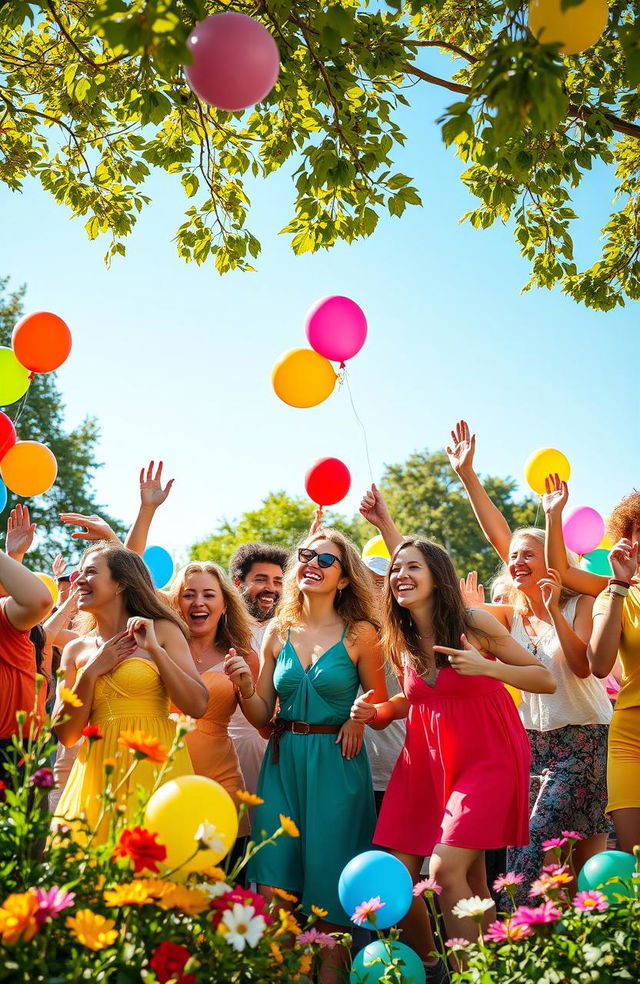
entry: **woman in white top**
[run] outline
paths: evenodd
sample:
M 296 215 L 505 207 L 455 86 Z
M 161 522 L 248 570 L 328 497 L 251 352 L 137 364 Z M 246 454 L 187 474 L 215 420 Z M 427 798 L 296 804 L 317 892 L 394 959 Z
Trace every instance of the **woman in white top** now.
M 523 694 L 519 710 L 532 747 L 530 845 L 509 852 L 509 868 L 525 875 L 518 901 L 527 902 L 529 884 L 537 877 L 543 864 L 556 859 L 552 855 L 543 859 L 542 843 L 553 838 L 561 838 L 564 831 L 577 833 L 582 839 L 574 850 L 573 861 L 576 875 L 588 857 L 605 849 L 609 824 L 605 815 L 607 730 L 613 712 L 602 683 L 592 676 L 586 653 L 592 625 L 592 598 L 563 590 L 557 572 L 547 569 L 544 554 L 545 532 L 532 527 L 511 532 L 507 523 L 482 486 L 472 466 L 476 442 L 465 421 L 460 421 L 452 433 L 452 445 L 447 450 L 452 467 L 463 483 L 479 523 L 488 540 L 506 564 L 512 580 L 510 605 L 491 608 L 501 617 L 515 639 L 530 650 L 537 659 L 551 671 L 557 684 L 555 694 Z

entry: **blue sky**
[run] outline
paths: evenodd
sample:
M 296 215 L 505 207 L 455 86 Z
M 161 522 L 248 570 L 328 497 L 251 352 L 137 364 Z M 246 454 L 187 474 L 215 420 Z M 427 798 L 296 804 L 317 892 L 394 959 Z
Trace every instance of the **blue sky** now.
M 97 497 L 127 522 L 136 513 L 138 468 L 150 458 L 166 460 L 166 475 L 177 478 L 172 495 L 157 517 L 151 540 L 180 556 L 189 543 L 213 531 L 222 517 L 234 518 L 276 488 L 304 495 L 304 472 L 315 459 L 328 454 L 342 458 L 352 471 L 352 492 L 338 509 L 354 511 L 369 478 L 362 436 L 345 392 L 336 390 L 327 403 L 310 410 L 293 410 L 276 399 L 270 383 L 271 365 L 283 351 L 305 344 L 304 313 L 319 297 L 340 292 L 356 299 L 370 321 L 368 343 L 350 365 L 351 390 L 368 435 L 374 474 L 417 450 L 442 448 L 457 417 L 466 416 L 478 434 L 477 468 L 482 472 L 522 479 L 523 462 L 538 446 L 558 446 L 572 461 L 572 504 L 590 504 L 604 513 L 635 484 L 639 486 L 638 307 L 604 314 L 586 310 L 556 291 L 519 293 L 529 274 L 506 227 L 479 232 L 457 222 L 474 202 L 458 179 L 460 164 L 442 143 L 435 121 L 452 94 L 416 87 L 404 119 L 408 145 L 397 158 L 398 169 L 415 176 L 425 207 L 409 209 L 401 220 L 383 216 L 372 239 L 324 253 L 295 258 L 280 230 L 291 215 L 293 165 L 252 188 L 251 226 L 263 243 L 258 274 L 231 273 L 222 278 L 211 268 L 183 264 L 170 241 L 186 206 L 178 183 L 155 174 L 145 189 L 154 199 L 128 243 L 128 254 L 107 270 L 101 259 L 107 245 L 87 241 L 82 225 L 30 182 L 20 196 L 0 187 L 0 272 L 17 285 L 27 283 L 26 310 L 48 309 L 67 319 L 75 340 L 71 357 L 58 374 L 71 428 L 87 414 L 98 416 L 102 432 L 99 456 L 106 463 L 95 479 Z M 588 175 L 575 203 L 582 218 L 576 249 L 578 263 L 594 259 L 612 196 L 612 176 L 603 170 Z

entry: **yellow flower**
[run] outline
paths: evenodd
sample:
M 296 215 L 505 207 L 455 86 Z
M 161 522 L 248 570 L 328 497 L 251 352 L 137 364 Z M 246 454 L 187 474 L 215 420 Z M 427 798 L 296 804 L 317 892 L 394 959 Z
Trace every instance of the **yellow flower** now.
M 290 933 L 297 936 L 303 931 L 297 921 L 291 912 L 282 908 L 278 908 L 278 913 L 280 925 L 274 934 L 276 938 L 286 933 Z
M 87 909 L 79 911 L 76 915 L 67 918 L 66 925 L 72 932 L 77 941 L 91 950 L 97 951 L 113 944 L 118 936 L 114 921 Z
M 118 739 L 118 744 L 129 749 L 139 759 L 149 759 L 155 762 L 162 763 L 166 761 L 168 756 L 168 751 L 167 746 L 161 743 L 158 739 L 153 737 L 138 729 L 131 731 L 122 731 Z
M 324 919 L 328 915 L 328 911 L 318 906 L 311 904 L 311 910 L 312 914 L 321 919 Z
M 273 894 L 286 901 L 297 903 L 299 897 L 284 890 L 274 887 L 272 890 Z
M 181 884 L 166 882 L 164 888 L 158 898 L 158 903 L 161 908 L 166 909 L 176 908 L 188 915 L 195 915 L 203 912 L 210 907 L 210 901 L 207 895 L 198 889 L 191 889 Z
M 306 975 L 310 974 L 312 966 L 312 956 L 308 954 L 304 954 L 300 957 L 299 964 L 301 973 Z
M 143 905 L 152 901 L 153 897 L 148 888 L 145 880 L 134 880 L 132 882 L 115 886 L 115 888 L 107 890 L 103 893 L 104 900 L 108 906 Z
M 20 942 L 29 942 L 38 931 L 38 924 L 35 917 L 39 909 L 39 904 L 35 893 L 30 890 L 23 893 L 10 894 L 0 908 L 0 934 L 4 943 L 13 944 Z
M 79 699 L 72 689 L 66 687 L 62 687 L 59 692 L 59 697 L 64 703 L 76 708 L 79 708 L 83 706 L 83 702 Z
M 227 876 L 226 872 L 220 866 L 210 866 L 202 872 L 203 877 L 216 882 L 225 881 Z
M 237 798 L 240 802 L 245 803 L 250 806 L 256 806 L 264 803 L 264 800 L 258 796 L 245 790 L 237 790 L 235 794 Z
M 282 953 L 278 944 L 274 942 L 270 942 L 270 949 L 273 956 L 277 964 L 282 964 L 284 960 Z
M 279 817 L 281 826 L 286 834 L 292 837 L 299 837 L 300 833 L 298 828 L 293 820 L 284 815 L 280 814 Z

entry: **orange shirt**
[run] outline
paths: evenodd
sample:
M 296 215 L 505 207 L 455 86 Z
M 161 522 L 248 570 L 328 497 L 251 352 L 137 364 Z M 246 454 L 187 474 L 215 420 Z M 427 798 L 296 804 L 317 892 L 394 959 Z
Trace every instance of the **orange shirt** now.
M 28 714 L 33 709 L 36 691 L 36 673 L 35 650 L 27 631 L 16 629 L 8 619 L 5 610 L 9 598 L 0 598 L 0 739 L 9 738 L 17 732 L 16 711 L 25 710 Z M 43 686 L 39 705 L 45 698 Z

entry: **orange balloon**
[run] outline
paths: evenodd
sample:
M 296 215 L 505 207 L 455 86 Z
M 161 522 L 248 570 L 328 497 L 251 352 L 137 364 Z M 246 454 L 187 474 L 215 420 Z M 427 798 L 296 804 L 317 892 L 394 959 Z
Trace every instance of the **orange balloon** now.
M 5 485 L 15 494 L 22 497 L 30 497 L 40 495 L 49 490 L 55 481 L 58 468 L 56 458 L 49 448 L 39 442 L 31 441 L 18 441 L 3 457 L 0 463 L 0 473 Z
M 272 371 L 272 385 L 277 396 L 288 405 L 299 408 L 308 408 L 316 406 L 328 398 L 332 393 L 338 378 L 332 365 L 327 359 L 314 350 L 301 348 L 291 350 L 283 354 L 274 365 Z
M 12 336 L 12 347 L 18 361 L 30 371 L 38 373 L 50 373 L 64 363 L 70 353 L 72 342 L 70 330 L 64 321 L 56 315 L 48 312 L 37 312 L 24 317 L 15 325 Z

